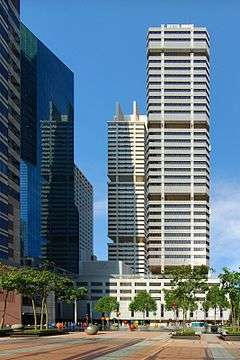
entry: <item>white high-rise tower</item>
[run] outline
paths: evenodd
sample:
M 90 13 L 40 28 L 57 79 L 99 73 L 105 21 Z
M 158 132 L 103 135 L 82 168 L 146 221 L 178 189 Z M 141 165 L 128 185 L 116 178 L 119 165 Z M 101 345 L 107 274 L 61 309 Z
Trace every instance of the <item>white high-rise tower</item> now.
M 159 27 L 150 27 L 148 34 L 147 52 L 148 60 L 147 85 L 147 112 L 148 118 L 146 148 L 146 221 L 147 253 L 149 267 L 152 272 L 164 271 L 167 266 L 186 265 L 208 265 L 209 255 L 209 161 L 210 144 L 209 135 L 209 36 L 206 28 L 189 25 L 163 25 Z
M 140 115 L 138 111 L 135 101 L 133 104 L 133 114 L 129 115 L 124 115 L 118 103 L 113 121 L 108 122 L 108 176 L 109 180 L 108 185 L 108 236 L 113 242 L 108 244 L 108 260 L 122 260 L 128 265 L 130 265 L 134 272 L 144 274 L 146 270 L 145 236 L 144 229 L 144 187 L 145 183 L 144 170 L 144 145 L 146 121 L 146 116 Z

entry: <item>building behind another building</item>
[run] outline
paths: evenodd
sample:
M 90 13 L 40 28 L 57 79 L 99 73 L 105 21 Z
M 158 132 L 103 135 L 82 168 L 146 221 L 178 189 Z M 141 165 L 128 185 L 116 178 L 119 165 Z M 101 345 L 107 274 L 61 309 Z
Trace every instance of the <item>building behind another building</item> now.
M 93 188 L 91 184 L 81 170 L 75 165 L 74 172 L 75 201 L 75 205 L 77 206 L 79 217 L 79 261 L 86 261 L 93 260 Z
M 146 273 L 146 267 L 145 241 L 144 218 L 144 140 L 145 134 L 146 116 L 139 114 L 135 101 L 133 107 L 133 113 L 130 115 L 123 114 L 119 104 L 117 104 L 116 113 L 113 120 L 108 123 L 108 235 L 112 242 L 108 244 L 108 260 L 122 260 L 133 269 L 135 273 Z

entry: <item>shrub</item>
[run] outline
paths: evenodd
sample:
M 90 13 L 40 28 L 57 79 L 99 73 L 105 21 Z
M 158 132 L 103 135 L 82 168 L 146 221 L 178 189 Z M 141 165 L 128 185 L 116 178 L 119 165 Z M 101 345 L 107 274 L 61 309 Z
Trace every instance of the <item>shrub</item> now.
M 5 329 L 0 329 L 0 337 L 8 336 L 14 331 L 10 328 L 3 328 Z
M 61 330 L 63 331 L 56 329 L 43 329 L 41 330 L 25 330 L 23 331 L 23 335 L 29 335 L 44 336 L 59 335 L 68 333 L 68 331 L 66 330 Z
M 191 328 L 181 328 L 176 330 L 176 335 L 181 336 L 193 336 L 195 335 L 195 331 Z
M 226 335 L 236 335 L 240 336 L 240 327 L 228 327 L 224 328 L 224 329 L 226 333 L 228 334 Z

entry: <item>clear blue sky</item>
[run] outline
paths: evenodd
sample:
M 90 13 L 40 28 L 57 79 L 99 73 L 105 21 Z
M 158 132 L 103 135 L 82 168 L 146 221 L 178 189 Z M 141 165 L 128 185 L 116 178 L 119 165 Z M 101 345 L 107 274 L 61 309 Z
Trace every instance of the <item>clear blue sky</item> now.
M 119 100 L 125 112 L 130 112 L 132 100 L 138 100 L 141 112 L 145 112 L 145 102 L 146 34 L 149 26 L 157 26 L 163 23 L 191 23 L 208 27 L 211 38 L 211 83 L 212 89 L 211 100 L 212 172 L 212 204 L 213 208 L 212 245 L 212 264 L 217 270 L 223 265 L 236 266 L 240 261 L 240 187 L 239 183 L 240 175 L 240 138 L 240 58 L 239 41 L 240 0 L 83 0 L 21 0 L 22 21 L 42 41 L 75 73 L 75 161 L 85 173 L 94 186 L 96 207 L 95 218 L 95 251 L 99 258 L 106 257 L 107 229 L 106 203 L 107 189 L 106 163 L 107 159 L 107 121 L 111 119 L 115 109 L 115 102 Z

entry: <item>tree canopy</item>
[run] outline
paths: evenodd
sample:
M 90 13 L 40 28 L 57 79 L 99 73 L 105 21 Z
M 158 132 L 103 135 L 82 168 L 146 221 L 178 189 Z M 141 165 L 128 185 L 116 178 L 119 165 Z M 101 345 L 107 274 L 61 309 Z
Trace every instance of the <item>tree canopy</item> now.
M 218 284 L 213 284 L 215 285 L 210 286 L 208 291 L 206 295 L 206 302 L 209 306 L 210 308 L 214 309 L 214 319 L 216 323 L 216 312 L 218 308 L 220 309 L 224 309 L 228 307 L 229 305 L 226 295 L 223 289 L 222 290 Z
M 238 271 L 232 271 L 227 268 L 223 268 L 223 271 L 219 276 L 222 288 L 226 295 L 228 296 L 230 304 L 231 312 L 231 316 L 232 324 L 235 325 L 239 326 L 240 320 L 240 272 Z
M 48 322 L 48 312 L 47 297 L 51 294 L 55 294 L 55 298 L 71 302 L 81 299 L 86 294 L 87 290 L 84 288 L 75 287 L 73 280 L 52 270 L 48 270 L 48 267 L 45 265 L 38 268 L 28 267 L 13 267 L 4 265 L 0 263 L 0 287 L 4 292 L 4 304 L 2 316 L 0 324 L 0 328 L 4 326 L 4 322 L 6 313 L 7 301 L 10 292 L 16 292 L 31 299 L 33 311 L 35 330 L 37 327 L 36 302 L 37 296 L 41 301 L 41 308 L 40 327 L 42 330 L 44 314 L 46 318 L 46 327 Z
M 147 291 L 142 291 L 137 294 L 129 305 L 129 310 L 132 311 L 138 311 L 143 313 L 144 314 L 147 312 L 152 312 L 157 310 L 157 306 L 156 302 Z
M 183 313 L 183 319 L 185 322 L 187 315 L 188 311 L 193 311 L 197 309 L 197 294 L 200 292 L 206 292 L 208 288 L 207 279 L 206 268 L 205 266 L 201 267 L 201 266 L 193 268 L 189 266 L 181 266 L 173 268 L 169 271 L 170 283 L 171 289 L 164 289 L 165 297 L 165 303 L 166 309 L 170 310 L 174 310 L 181 309 Z
M 114 297 L 108 296 L 104 296 L 97 300 L 95 307 L 96 311 L 102 313 L 110 315 L 110 313 L 114 311 L 118 311 L 119 307 L 119 304 L 116 298 Z

